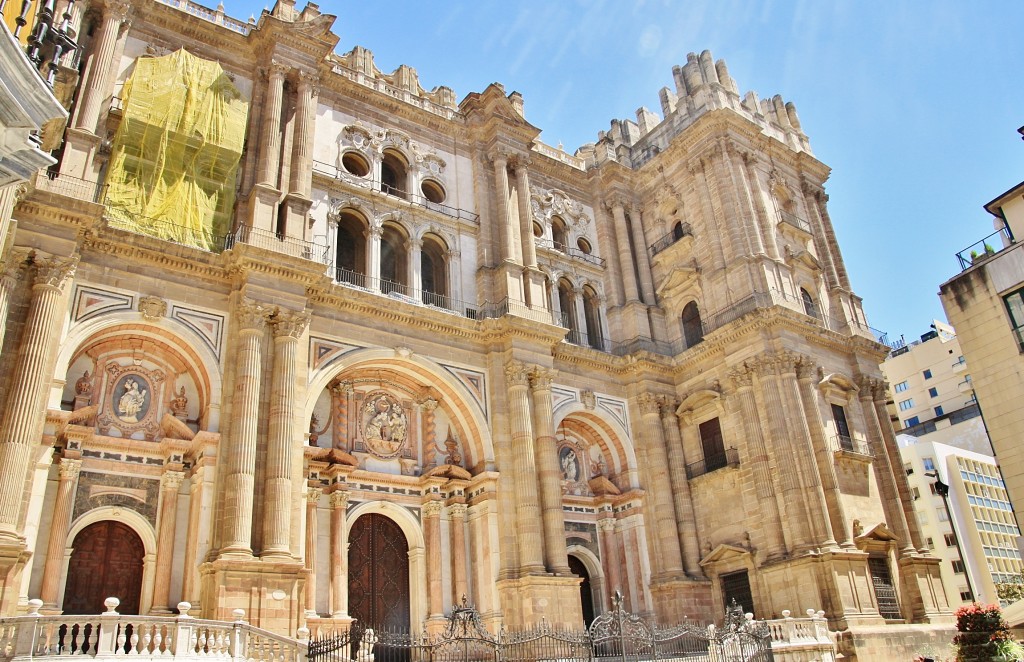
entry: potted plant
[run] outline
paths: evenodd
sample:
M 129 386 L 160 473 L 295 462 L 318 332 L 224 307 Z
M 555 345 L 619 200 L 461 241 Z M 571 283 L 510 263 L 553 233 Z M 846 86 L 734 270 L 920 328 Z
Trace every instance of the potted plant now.
M 972 604 L 958 608 L 955 612 L 958 633 L 952 641 L 957 648 L 957 662 L 971 662 L 983 660 L 1024 660 L 1021 645 L 1013 640 L 999 606 L 995 604 L 988 605 Z

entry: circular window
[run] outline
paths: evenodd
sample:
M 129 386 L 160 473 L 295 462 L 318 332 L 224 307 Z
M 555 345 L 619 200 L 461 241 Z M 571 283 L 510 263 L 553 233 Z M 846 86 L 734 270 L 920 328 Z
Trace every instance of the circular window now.
M 535 238 L 543 238 L 543 230 L 541 226 L 537 223 L 533 223 L 532 230 L 533 228 L 533 234 Z
M 348 151 L 342 157 L 342 166 L 347 172 L 358 177 L 364 177 L 368 175 L 370 170 L 369 165 L 365 158 L 357 152 Z
M 444 190 L 438 182 L 431 180 L 424 180 L 421 185 L 421 190 L 423 195 L 429 202 L 437 204 L 443 203 L 445 201 L 446 195 Z
M 577 246 L 580 251 L 585 254 L 591 254 L 592 248 L 588 241 L 580 237 L 577 242 Z

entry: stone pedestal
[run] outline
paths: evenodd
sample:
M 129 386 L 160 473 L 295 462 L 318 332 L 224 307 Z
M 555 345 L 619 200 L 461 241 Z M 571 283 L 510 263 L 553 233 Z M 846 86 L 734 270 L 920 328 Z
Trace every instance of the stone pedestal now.
M 940 559 L 933 557 L 914 554 L 902 557 L 898 562 L 904 597 L 910 599 L 915 610 L 912 615 L 915 622 L 945 625 L 956 623 L 942 585 L 940 573 Z
M 14 614 L 17 608 L 20 587 L 22 582 L 22 574 L 26 564 L 31 556 L 31 552 L 27 550 L 23 540 L 15 542 L 7 542 L 0 544 L 0 613 L 7 614 Z
M 505 616 L 505 624 L 509 629 L 534 627 L 540 624 L 542 617 L 548 625 L 555 627 L 562 626 L 573 629 L 580 629 L 583 624 L 580 596 L 580 584 L 582 580 L 575 576 L 563 577 L 533 575 L 514 579 L 500 580 L 495 584 L 501 598 L 502 610 Z
M 64 151 L 60 167 L 61 174 L 85 180 L 92 180 L 90 171 L 95 153 L 100 143 L 100 138 L 88 130 L 77 128 L 69 128 L 65 135 Z
M 275 214 L 281 198 L 281 191 L 266 183 L 258 183 L 253 186 L 248 198 L 250 224 L 253 228 L 267 232 L 273 232 L 275 228 Z
M 256 626 L 279 633 L 294 633 L 304 622 L 304 598 L 306 571 L 303 563 L 299 561 L 272 562 L 257 560 L 232 560 L 215 560 L 204 564 L 201 568 L 203 618 L 226 621 L 236 620 L 232 612 L 236 609 L 245 609 L 245 620 Z
M 308 213 L 312 205 L 312 199 L 296 193 L 289 193 L 285 198 L 280 211 L 285 217 L 281 226 L 284 230 L 288 238 L 293 238 L 304 240 L 304 233 L 306 228 Z M 312 256 L 302 255 L 295 256 L 312 260 Z

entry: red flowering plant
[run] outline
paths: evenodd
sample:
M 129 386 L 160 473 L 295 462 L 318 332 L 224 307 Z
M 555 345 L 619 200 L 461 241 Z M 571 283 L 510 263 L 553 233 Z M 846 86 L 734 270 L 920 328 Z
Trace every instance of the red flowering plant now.
M 987 605 L 973 604 L 958 608 L 955 612 L 958 632 L 953 641 L 957 647 L 957 662 L 971 662 L 985 660 L 1019 660 L 1021 648 L 1012 638 L 999 606 L 995 604 Z

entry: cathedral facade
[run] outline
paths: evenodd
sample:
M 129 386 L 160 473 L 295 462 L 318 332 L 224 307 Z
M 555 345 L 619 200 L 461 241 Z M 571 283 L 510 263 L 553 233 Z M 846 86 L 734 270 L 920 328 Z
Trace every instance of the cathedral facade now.
M 458 101 L 450 88 L 422 89 L 411 66 L 384 74 L 364 47 L 338 55 L 332 17 L 285 0 L 247 24 L 188 1 L 106 0 L 75 11 L 81 49 L 63 58 L 54 89 L 71 110 L 65 127 L 48 127 L 42 139 L 59 160 L 23 190 L 7 225 L 0 307 L 5 314 L 0 391 L 0 574 L 3 614 L 18 613 L 31 598 L 42 599 L 45 613 L 98 613 L 106 596 L 117 596 L 125 613 L 171 613 L 188 601 L 193 615 L 227 620 L 239 608 L 253 624 L 289 634 L 312 620 L 431 631 L 465 595 L 489 625 L 581 624 L 606 610 L 618 590 L 629 610 L 665 621 L 715 618 L 733 598 L 761 619 L 811 607 L 824 610 L 834 629 L 949 621 L 937 563 L 922 540 L 889 419 L 879 365 L 888 350 L 868 325 L 836 242 L 823 186 L 830 170 L 813 156 L 793 104 L 741 92 L 722 61 L 692 54 L 661 93 L 661 115 L 642 109 L 572 154 L 542 143 L 519 94 L 495 84 Z

